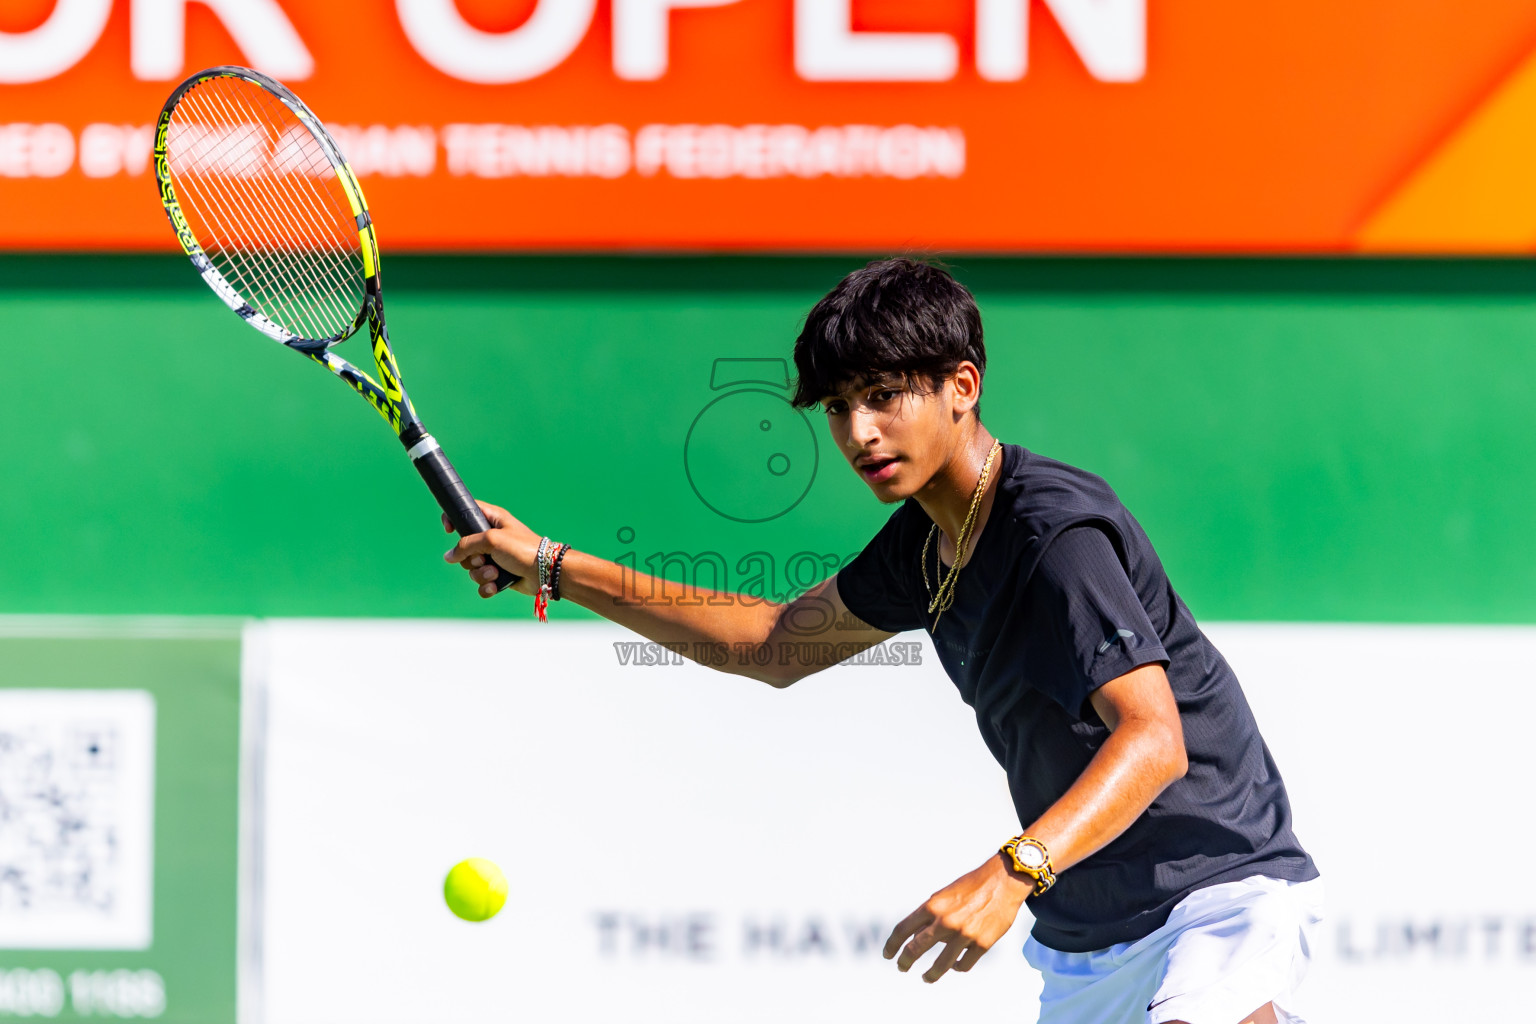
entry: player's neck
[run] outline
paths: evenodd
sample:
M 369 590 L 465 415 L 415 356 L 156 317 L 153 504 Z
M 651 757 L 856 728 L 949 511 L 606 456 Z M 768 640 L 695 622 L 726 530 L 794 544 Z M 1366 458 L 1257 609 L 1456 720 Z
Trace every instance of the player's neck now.
M 958 535 L 970 510 L 977 483 L 995 439 L 984 426 L 977 421 L 958 442 L 951 456 L 941 468 L 914 496 L 933 522 L 937 524 L 944 535 L 946 543 L 940 546 L 946 561 L 952 556 L 954 540 Z M 1001 472 L 1001 455 L 993 463 L 992 469 L 972 533 L 973 538 L 979 536 L 989 514 Z

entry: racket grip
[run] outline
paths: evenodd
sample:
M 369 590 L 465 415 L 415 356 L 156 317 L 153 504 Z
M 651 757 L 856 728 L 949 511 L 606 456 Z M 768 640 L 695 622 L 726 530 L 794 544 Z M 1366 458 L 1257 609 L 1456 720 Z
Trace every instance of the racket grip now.
M 463 536 L 484 532 L 490 529 L 490 524 L 457 473 L 453 466 L 434 439 L 428 435 L 409 450 L 413 463 L 457 533 Z M 498 565 L 498 576 L 494 582 L 498 592 L 511 586 L 521 578 Z

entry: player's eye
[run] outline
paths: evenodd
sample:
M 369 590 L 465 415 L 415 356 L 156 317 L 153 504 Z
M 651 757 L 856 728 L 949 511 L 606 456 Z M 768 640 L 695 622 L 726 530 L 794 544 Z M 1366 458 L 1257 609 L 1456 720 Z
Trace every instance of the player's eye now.
M 895 389 L 887 388 L 883 388 L 875 391 L 871 397 L 874 402 L 884 404 L 892 401 L 896 399 L 900 392 Z
M 829 416 L 835 416 L 845 414 L 847 410 L 846 403 L 839 401 L 833 401 L 824 404 L 824 412 Z

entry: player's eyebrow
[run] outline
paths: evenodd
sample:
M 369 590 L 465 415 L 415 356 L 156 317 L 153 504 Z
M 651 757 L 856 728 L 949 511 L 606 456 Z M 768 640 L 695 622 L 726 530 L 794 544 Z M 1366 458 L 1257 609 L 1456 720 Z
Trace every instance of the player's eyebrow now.
M 882 374 L 871 377 L 862 376 L 854 379 L 846 384 L 841 391 L 830 392 L 818 400 L 823 403 L 835 399 L 847 400 L 852 396 L 877 388 L 899 388 L 906 383 L 900 375 Z

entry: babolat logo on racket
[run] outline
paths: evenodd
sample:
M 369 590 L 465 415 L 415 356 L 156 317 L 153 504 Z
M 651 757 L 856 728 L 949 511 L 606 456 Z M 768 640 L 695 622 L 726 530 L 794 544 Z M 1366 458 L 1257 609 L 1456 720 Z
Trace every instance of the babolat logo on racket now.
M 229 66 L 202 70 L 179 85 L 165 104 L 158 123 L 154 164 L 161 202 L 182 246 L 209 287 L 247 323 L 325 367 L 359 393 L 391 426 L 451 523 L 462 534 L 485 532 L 490 525 L 437 443 L 424 429 L 407 395 L 388 340 L 378 268 L 377 244 L 362 194 L 334 140 L 298 97 L 277 81 L 248 68 Z M 377 380 L 330 350 L 368 324 Z M 496 586 L 501 590 L 517 580 L 503 570 Z
M 158 122 L 154 160 L 162 204 L 169 217 L 183 252 L 194 258 L 200 273 L 206 271 L 206 261 L 201 259 L 201 251 L 195 236 L 186 222 L 172 184 L 166 149 L 166 143 L 170 117 L 169 111 L 164 111 Z

